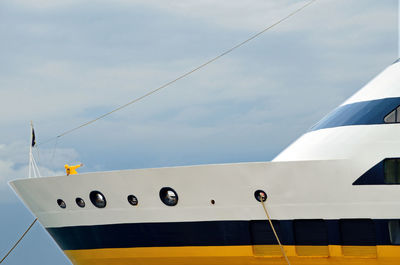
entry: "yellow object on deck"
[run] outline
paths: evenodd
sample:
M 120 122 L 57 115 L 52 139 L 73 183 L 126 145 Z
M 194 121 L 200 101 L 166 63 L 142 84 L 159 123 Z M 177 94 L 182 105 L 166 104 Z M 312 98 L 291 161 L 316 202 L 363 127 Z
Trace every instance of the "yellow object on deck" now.
M 74 175 L 79 173 L 75 170 L 78 168 L 84 165 L 82 164 L 81 164 L 70 166 L 68 164 L 64 164 L 66 165 L 64 166 L 66 170 L 67 175 Z

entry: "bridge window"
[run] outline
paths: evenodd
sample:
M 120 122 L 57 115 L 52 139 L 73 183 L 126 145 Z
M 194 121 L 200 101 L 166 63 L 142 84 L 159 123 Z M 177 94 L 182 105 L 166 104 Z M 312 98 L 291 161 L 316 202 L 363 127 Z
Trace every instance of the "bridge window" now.
M 384 183 L 387 184 L 400 184 L 400 159 L 398 158 L 393 158 L 389 159 L 385 159 L 384 162 Z
M 400 123 L 400 106 L 398 107 L 385 116 L 384 121 L 386 123 Z

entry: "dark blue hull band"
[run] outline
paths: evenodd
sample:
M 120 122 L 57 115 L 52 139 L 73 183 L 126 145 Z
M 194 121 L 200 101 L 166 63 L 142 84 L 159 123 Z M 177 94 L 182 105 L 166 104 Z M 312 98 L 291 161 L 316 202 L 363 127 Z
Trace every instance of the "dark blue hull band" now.
M 251 221 L 216 221 L 194 222 L 152 223 L 117 224 L 52 228 L 47 228 L 47 230 L 63 250 L 95 249 L 104 248 L 154 247 L 189 246 L 223 246 L 246 245 L 269 245 L 277 243 L 267 220 L 255 220 Z M 281 241 L 285 245 L 357 245 L 361 246 L 380 245 L 391 245 L 388 227 L 388 220 L 354 219 L 328 220 L 317 219 L 315 220 L 273 220 L 274 224 Z

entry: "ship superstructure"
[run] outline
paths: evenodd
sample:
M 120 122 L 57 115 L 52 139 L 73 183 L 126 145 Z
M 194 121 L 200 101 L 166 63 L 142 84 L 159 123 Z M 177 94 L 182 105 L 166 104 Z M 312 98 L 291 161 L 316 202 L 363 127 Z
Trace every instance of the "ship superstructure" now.
M 274 159 L 270 162 L 209 165 L 87 173 L 77 175 L 24 179 L 11 182 L 13 188 L 74 264 L 139 264 L 143 265 L 178 264 L 286 264 L 281 250 L 263 209 L 259 194 L 264 191 L 268 198 L 265 203 L 286 255 L 292 264 L 400 264 L 400 64 L 399 60 L 390 66 L 347 101 L 333 111 Z

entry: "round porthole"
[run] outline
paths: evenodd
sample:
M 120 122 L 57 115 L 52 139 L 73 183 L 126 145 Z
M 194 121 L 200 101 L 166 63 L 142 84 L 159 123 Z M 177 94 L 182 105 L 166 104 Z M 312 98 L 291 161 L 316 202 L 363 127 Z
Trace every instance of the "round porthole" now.
M 131 205 L 136 206 L 138 205 L 138 201 L 137 197 L 133 195 L 129 195 L 127 198 L 128 201 Z
M 97 191 L 92 191 L 90 194 L 90 199 L 94 206 L 99 207 L 97 208 L 102 208 L 106 207 L 106 199 L 104 195 L 101 192 Z
M 169 187 L 165 187 L 160 190 L 159 195 L 162 202 L 168 206 L 175 206 L 178 202 L 178 197 L 177 193 L 171 188 Z
M 256 200 L 260 202 L 263 201 L 265 202 L 267 199 L 267 194 L 262 190 L 258 190 L 254 192 L 254 196 Z
M 59 206 L 60 207 L 64 209 L 66 208 L 66 204 L 62 199 L 58 199 L 57 202 L 57 203 Z
M 75 198 L 77 199 L 75 200 L 77 205 L 82 208 L 85 207 L 85 203 L 83 199 L 78 197 L 79 198 Z

